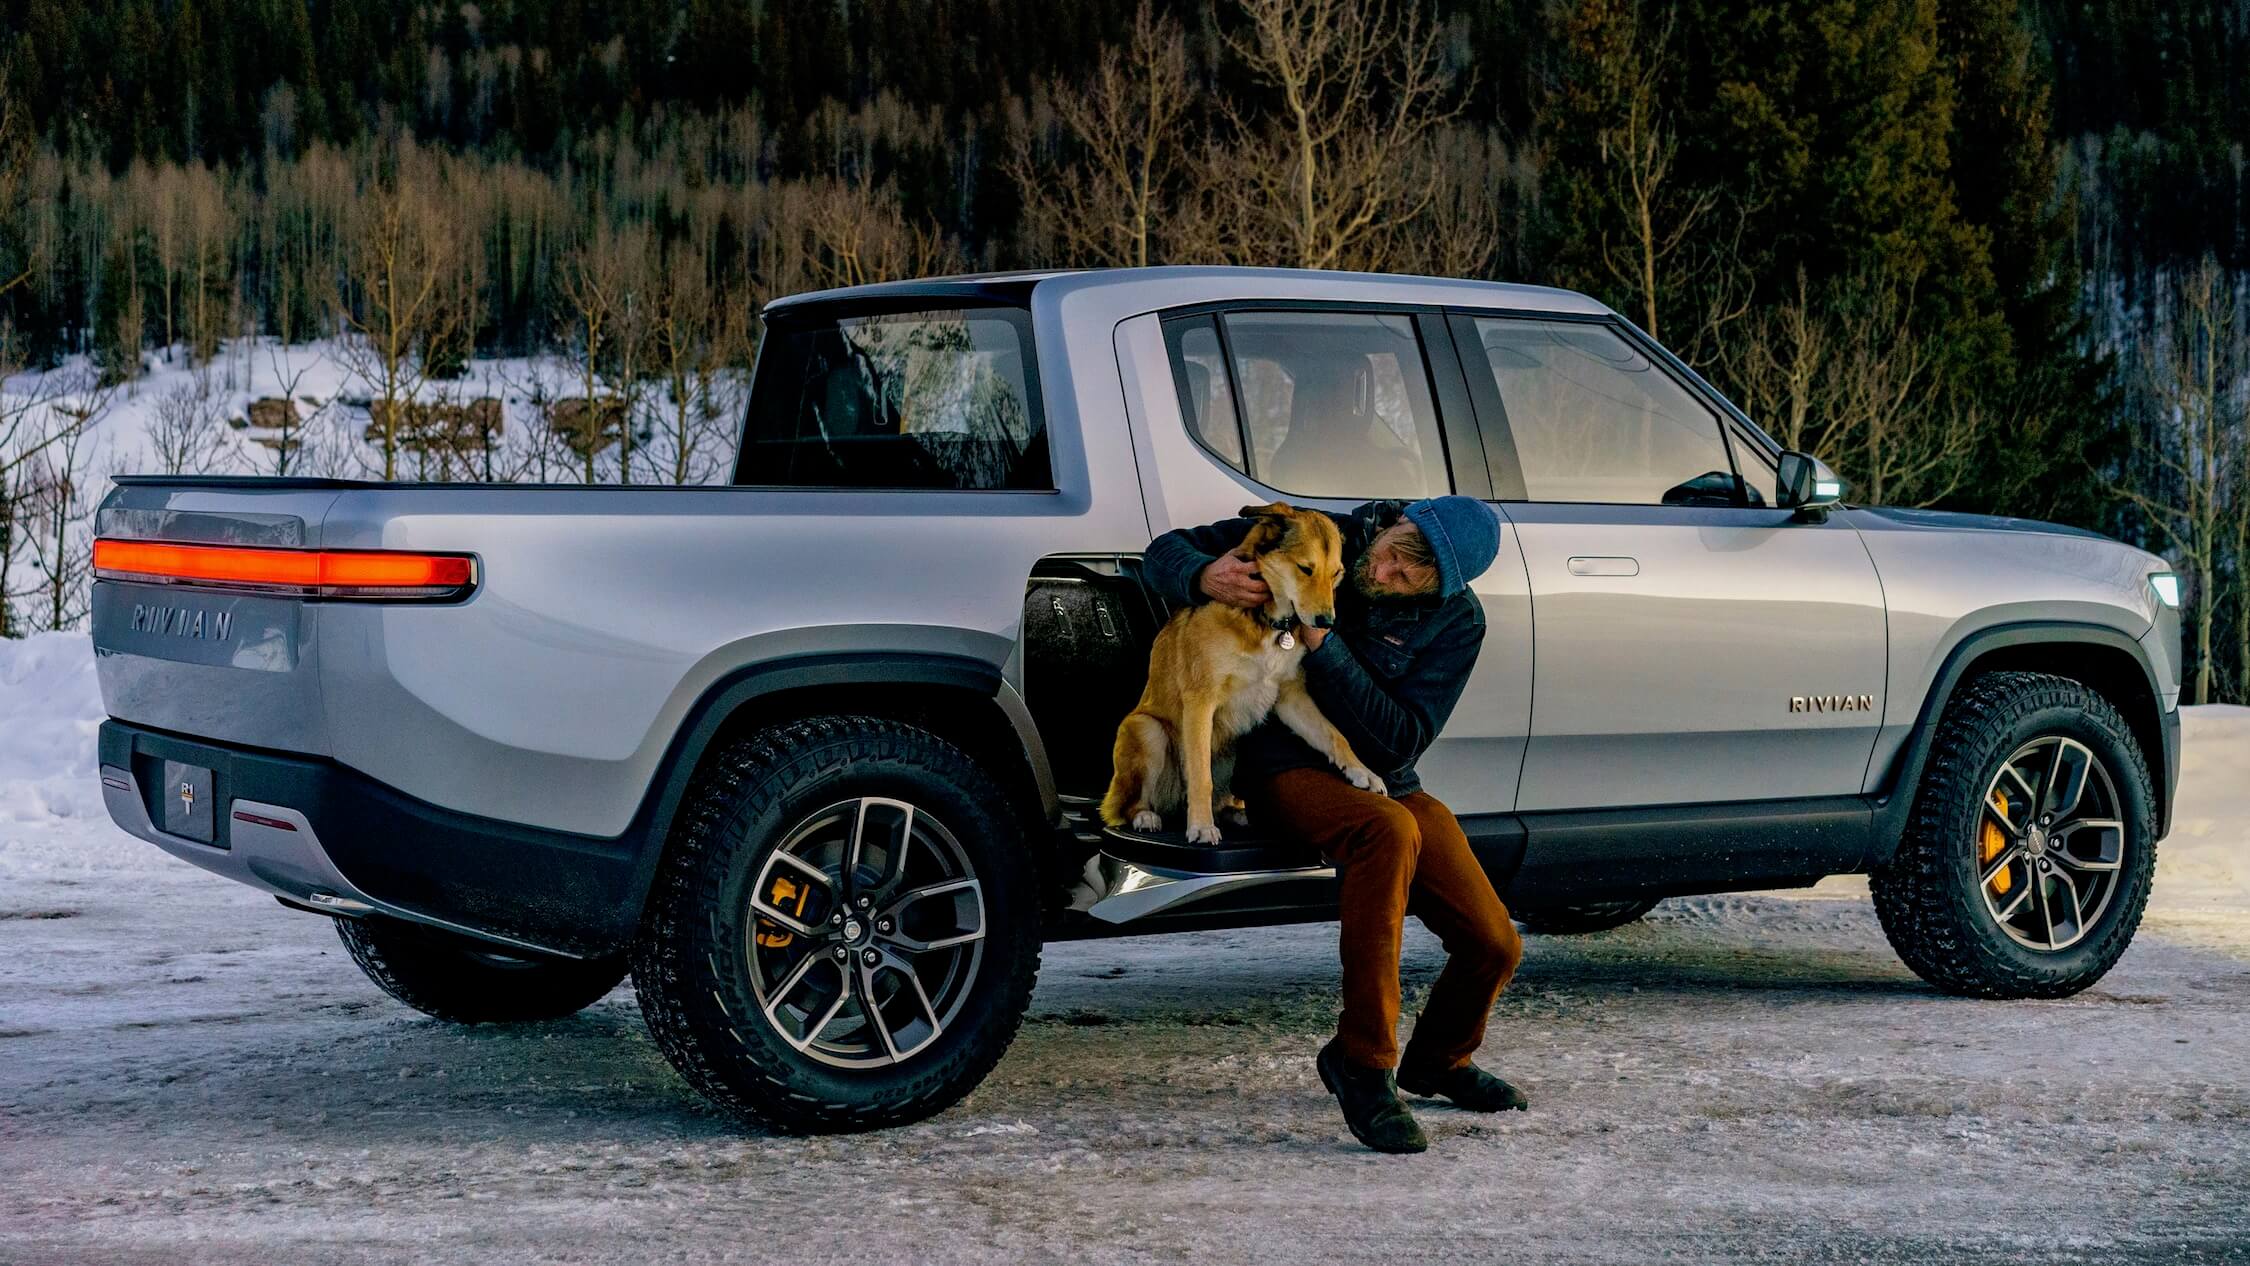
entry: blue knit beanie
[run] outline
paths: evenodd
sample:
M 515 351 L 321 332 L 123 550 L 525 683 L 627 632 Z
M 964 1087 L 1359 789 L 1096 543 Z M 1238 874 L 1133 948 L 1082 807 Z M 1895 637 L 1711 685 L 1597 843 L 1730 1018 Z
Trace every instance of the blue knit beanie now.
M 1404 507 L 1403 514 L 1427 538 L 1437 563 L 1440 597 L 1449 596 L 1465 588 L 1491 565 L 1498 553 L 1500 522 L 1494 510 L 1476 498 L 1456 494 L 1416 501 Z

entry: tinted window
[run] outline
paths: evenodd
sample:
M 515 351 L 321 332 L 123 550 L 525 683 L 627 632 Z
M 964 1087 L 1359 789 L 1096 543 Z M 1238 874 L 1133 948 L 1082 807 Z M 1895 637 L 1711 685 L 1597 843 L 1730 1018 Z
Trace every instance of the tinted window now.
M 1734 475 L 1716 418 L 1685 389 L 1611 329 L 1580 323 L 1480 318 L 1474 322 L 1503 407 L 1528 499 L 1541 501 L 1658 504 L 1736 503 Z
M 1436 412 L 1415 326 L 1409 316 L 1319 312 L 1248 312 L 1225 314 L 1222 328 L 1201 317 L 1178 325 L 1173 345 L 1176 374 L 1182 382 L 1183 410 L 1203 443 L 1222 459 L 1279 491 L 1305 497 L 1413 499 L 1450 490 Z M 1208 336 L 1221 328 L 1226 360 L 1214 360 Z M 1239 439 L 1224 436 L 1227 424 L 1237 423 Z M 1198 403 L 1206 379 L 1211 383 L 1207 403 Z
M 1192 433 L 1216 455 L 1236 469 L 1247 473 L 1242 440 L 1233 397 L 1215 324 L 1210 316 L 1168 323 L 1166 329 L 1183 415 Z
M 771 325 L 761 351 L 735 482 L 747 484 L 866 488 L 1045 489 L 1053 486 L 1030 354 L 1029 324 L 1022 313 L 1008 308 L 832 316 L 785 315 Z

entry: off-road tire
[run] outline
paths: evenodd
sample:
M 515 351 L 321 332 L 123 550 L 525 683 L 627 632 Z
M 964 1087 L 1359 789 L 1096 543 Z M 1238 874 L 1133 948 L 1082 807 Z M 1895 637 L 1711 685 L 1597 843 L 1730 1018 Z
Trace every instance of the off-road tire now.
M 888 718 L 836 714 L 760 731 L 711 754 L 697 773 L 672 832 L 632 954 L 632 973 L 646 1024 L 668 1060 L 702 1094 L 756 1127 L 789 1133 L 845 1132 L 885 1127 L 923 1119 L 953 1105 L 986 1077 L 1012 1042 L 1028 1006 L 1041 955 L 1040 912 L 1023 825 L 998 781 L 961 748 L 925 730 Z M 985 944 L 960 1013 L 927 1048 L 896 1065 L 846 1070 L 813 1060 L 784 1041 L 759 1008 L 748 976 L 749 886 L 787 829 L 824 805 L 861 795 L 895 796 L 938 818 L 967 852 L 983 889 Z
M 1648 898 L 1549 906 L 1509 906 L 1510 916 L 1527 930 L 1537 934 L 1554 935 L 1583 934 L 1611 930 L 1638 921 L 1658 904 L 1658 898 Z
M 352 958 L 370 980 L 398 1001 L 436 1018 L 464 1024 L 526 1022 L 571 1016 L 605 996 L 624 979 L 628 965 L 623 954 L 596 959 L 576 960 L 514 952 L 474 939 L 382 915 L 335 919 L 337 934 Z
M 1871 891 L 1880 923 L 1897 954 L 1916 974 L 1947 993 L 1986 998 L 2056 998 L 2076 993 L 2098 980 L 2125 951 L 2142 917 L 2155 865 L 2155 792 L 2146 759 L 2123 717 L 2107 699 L 2076 680 L 2032 672 L 1995 672 L 1968 681 L 1948 704 L 1934 738 L 1900 843 L 1892 858 L 1871 872 Z M 2002 761 L 2026 742 L 2044 735 L 2061 735 L 2085 744 L 2104 764 L 2114 780 L 2124 841 L 2116 888 L 2106 908 L 2080 941 L 2061 951 L 2040 951 L 2018 944 L 2001 931 L 1984 905 L 1972 845 L 1983 798 Z

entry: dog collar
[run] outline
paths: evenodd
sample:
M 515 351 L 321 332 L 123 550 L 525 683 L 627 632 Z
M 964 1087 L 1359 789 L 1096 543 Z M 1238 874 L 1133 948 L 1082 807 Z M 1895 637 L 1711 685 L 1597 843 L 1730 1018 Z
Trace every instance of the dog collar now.
M 1269 621 L 1270 626 L 1277 631 L 1276 643 L 1280 649 L 1287 650 L 1293 649 L 1298 644 L 1294 631 L 1299 622 L 1295 616 L 1291 615 L 1282 619 Z

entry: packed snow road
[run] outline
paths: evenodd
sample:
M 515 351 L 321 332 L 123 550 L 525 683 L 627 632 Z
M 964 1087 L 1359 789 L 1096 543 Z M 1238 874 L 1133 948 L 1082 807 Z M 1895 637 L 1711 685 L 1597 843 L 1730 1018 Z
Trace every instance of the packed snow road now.
M 1333 925 L 1049 946 L 1030 1021 L 990 1081 L 957 1108 L 917 1126 L 869 1135 L 800 1139 L 751 1136 L 714 1113 L 671 1072 L 642 1029 L 628 986 L 571 1020 L 511 1029 L 449 1027 L 396 1006 L 358 975 L 325 923 L 180 864 L 112 829 L 71 775 L 85 723 L 75 650 L 33 643 L 0 669 L 0 970 L 0 1261 L 250 1262 L 433 1259 L 609 1261 L 1216 1260 L 1967 1262 L 2250 1261 L 2250 869 L 2250 710 L 2210 710 L 2190 718 L 2182 812 L 2141 938 L 2104 982 L 2067 1001 L 1992 1004 L 1940 997 L 1897 964 L 1857 883 L 1837 880 L 1809 893 L 1674 900 L 1629 929 L 1583 938 L 1529 937 L 1525 968 L 1495 1014 L 1484 1058 L 1528 1089 L 1532 1110 L 1498 1119 L 1425 1105 L 1431 1153 L 1381 1158 L 1352 1143 L 1310 1063 L 1334 1018 Z M 1441 958 L 1417 926 L 1407 941 L 1409 987 L 1427 988 Z

